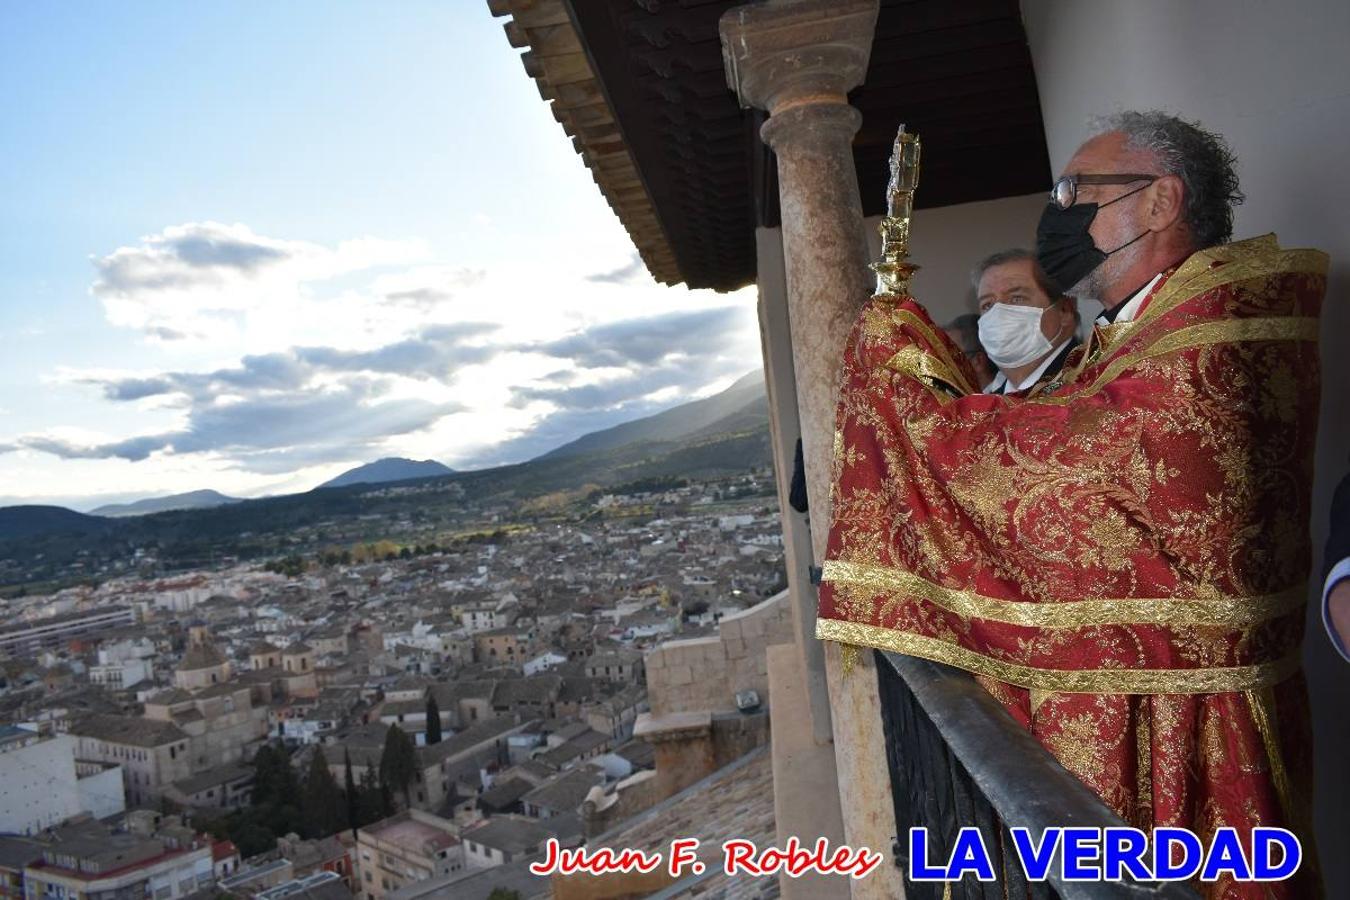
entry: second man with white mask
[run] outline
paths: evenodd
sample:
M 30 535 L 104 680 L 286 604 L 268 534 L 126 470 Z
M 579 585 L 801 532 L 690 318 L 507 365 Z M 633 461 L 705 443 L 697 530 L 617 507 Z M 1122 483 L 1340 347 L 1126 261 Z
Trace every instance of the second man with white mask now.
M 1021 249 L 998 252 L 982 261 L 973 273 L 980 313 L 979 324 L 980 344 L 999 372 L 983 390 L 987 393 L 1017 393 L 1049 380 L 1059 373 L 1071 349 L 1077 345 L 1078 314 L 1075 299 L 1057 295 L 1040 269 L 1033 254 Z

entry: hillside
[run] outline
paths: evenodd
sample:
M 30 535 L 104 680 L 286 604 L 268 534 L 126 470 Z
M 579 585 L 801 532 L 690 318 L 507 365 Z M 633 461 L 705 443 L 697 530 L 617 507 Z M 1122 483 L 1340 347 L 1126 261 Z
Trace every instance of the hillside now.
M 352 469 L 318 486 L 319 489 L 341 487 L 359 484 L 386 483 L 454 474 L 454 470 L 434 460 L 413 461 L 409 459 L 393 457 L 381 459 Z
M 690 438 L 700 434 L 713 434 L 742 428 L 761 417 L 764 424 L 768 422 L 765 388 L 762 370 L 756 370 L 742 377 L 725 390 L 713 396 L 683 404 L 657 414 L 591 433 L 540 456 L 536 460 L 556 459 L 613 449 L 637 442 L 669 442 Z M 742 416 L 743 421 L 738 428 L 725 427 L 735 416 Z
M 153 498 L 148 498 L 129 503 L 103 505 L 91 511 L 89 515 L 118 518 L 123 517 L 145 515 L 172 510 L 208 508 L 241 501 L 207 489 Z
M 19 540 L 50 535 L 85 535 L 106 532 L 113 524 L 109 519 L 83 514 L 61 507 L 53 506 L 23 505 L 0 508 L 0 541 Z
M 773 463 L 762 379 L 743 379 L 721 394 L 615 428 L 585 436 L 554 452 L 524 463 L 455 473 L 438 463 L 388 459 L 357 468 L 310 492 L 245 500 L 208 507 L 111 518 L 84 515 L 59 507 L 0 507 L 0 589 L 27 585 L 65 583 L 83 574 L 132 561 L 137 548 L 151 548 L 163 571 L 207 565 L 222 558 L 253 559 L 332 544 L 386 538 L 393 523 L 416 522 L 427 528 L 452 530 L 477 521 L 475 511 L 491 506 L 515 507 L 535 497 L 591 486 L 603 489 L 652 479 L 715 478 L 738 475 Z M 399 491 L 388 491 L 389 481 L 398 481 Z

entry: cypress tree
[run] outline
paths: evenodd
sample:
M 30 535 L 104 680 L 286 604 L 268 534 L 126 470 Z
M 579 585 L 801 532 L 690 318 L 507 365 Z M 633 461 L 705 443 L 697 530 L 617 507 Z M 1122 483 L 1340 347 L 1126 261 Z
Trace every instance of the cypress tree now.
M 303 788 L 302 822 L 310 838 L 326 837 L 342 830 L 345 808 L 341 793 L 322 753 L 316 749 Z
M 385 817 L 389 812 L 385 806 L 385 790 L 378 780 L 374 768 L 368 766 L 363 773 L 359 793 L 359 826 L 369 825 Z
M 349 750 L 344 750 L 344 788 L 347 816 L 347 820 L 352 830 L 353 839 L 356 840 L 356 831 L 360 824 L 361 805 L 357 785 L 355 781 Z
M 434 694 L 428 691 L 426 706 L 426 732 L 425 741 L 428 746 L 439 743 L 442 738 L 440 712 Z
M 410 786 L 415 774 L 416 766 L 416 755 L 414 742 L 395 724 L 391 723 L 386 735 L 386 740 L 380 760 L 380 772 L 382 783 L 391 790 L 397 789 L 402 791 L 406 805 L 411 806 Z
M 254 760 L 254 785 L 252 795 L 252 801 L 254 806 L 265 806 L 277 801 L 278 787 L 276 753 L 270 744 L 265 744 L 257 750 Z

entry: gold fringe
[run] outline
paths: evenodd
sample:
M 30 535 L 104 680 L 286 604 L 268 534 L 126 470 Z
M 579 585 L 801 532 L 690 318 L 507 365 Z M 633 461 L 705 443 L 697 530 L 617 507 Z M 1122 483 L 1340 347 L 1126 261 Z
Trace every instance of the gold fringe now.
M 847 676 L 851 674 L 858 662 L 860 653 L 860 648 L 852 644 L 844 643 L 840 645 L 841 659 L 841 666 L 843 674 Z

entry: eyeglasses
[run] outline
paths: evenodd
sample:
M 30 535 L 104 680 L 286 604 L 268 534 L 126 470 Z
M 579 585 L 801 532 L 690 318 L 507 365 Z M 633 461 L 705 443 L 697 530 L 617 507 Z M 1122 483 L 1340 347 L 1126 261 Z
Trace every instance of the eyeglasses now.
M 1145 174 L 1107 174 L 1103 175 L 1085 174 L 1065 175 L 1056 181 L 1050 192 L 1050 202 L 1063 211 L 1076 204 L 1078 187 L 1080 184 L 1091 185 L 1122 185 L 1141 181 L 1154 182 L 1161 176 Z

